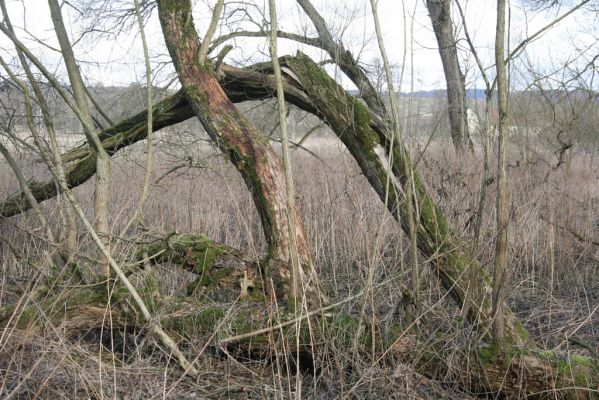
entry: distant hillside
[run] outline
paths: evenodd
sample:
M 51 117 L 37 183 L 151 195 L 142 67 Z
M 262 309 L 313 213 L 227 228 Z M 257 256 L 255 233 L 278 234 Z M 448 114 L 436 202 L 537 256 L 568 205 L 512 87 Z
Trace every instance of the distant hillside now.
M 411 93 L 405 92 L 400 93 L 400 97 L 407 97 L 411 96 L 417 98 L 437 98 L 446 97 L 446 89 L 435 89 L 437 90 L 421 91 L 416 91 Z M 466 92 L 467 99 L 472 100 L 483 100 L 485 97 L 485 93 L 484 89 L 467 89 Z M 349 93 L 355 96 L 359 92 L 356 90 L 349 90 Z
M 414 97 L 425 98 L 429 98 L 446 97 L 446 90 L 442 89 L 437 90 L 423 91 L 417 91 L 410 94 Z M 484 89 L 478 89 L 475 88 L 471 89 L 466 89 L 466 95 L 467 99 L 472 100 L 481 100 L 485 98 L 485 93 Z M 411 93 L 404 93 L 400 95 L 406 97 Z

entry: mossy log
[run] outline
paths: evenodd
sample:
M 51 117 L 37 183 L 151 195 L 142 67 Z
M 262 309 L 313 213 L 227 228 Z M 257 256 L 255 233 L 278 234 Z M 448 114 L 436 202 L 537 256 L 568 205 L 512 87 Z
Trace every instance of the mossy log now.
M 242 252 L 229 246 L 215 242 L 203 235 L 195 234 L 174 234 L 137 248 L 136 255 L 140 260 L 147 256 L 151 263 L 170 263 L 196 275 L 196 279 L 187 286 L 187 295 L 206 296 L 214 301 L 223 302 L 232 301 L 239 297 L 248 297 L 254 300 L 264 300 L 262 280 L 262 273 L 256 260 L 249 257 Z M 241 286 L 244 290 L 239 292 Z
M 137 251 L 138 258 L 149 257 L 152 262 L 179 267 L 199 276 L 194 283 L 192 296 L 165 296 L 155 275 L 148 271 L 137 271 L 136 281 L 141 297 L 166 332 L 179 341 L 197 343 L 198 339 L 209 340 L 209 345 L 216 349 L 224 347 L 231 351 L 267 358 L 275 351 L 287 351 L 293 358 L 300 352 L 302 360 L 318 359 L 318 353 L 328 348 L 345 353 L 354 352 L 389 354 L 405 363 L 412 363 L 420 373 L 443 381 L 449 376 L 463 388 L 475 393 L 501 393 L 511 398 L 549 398 L 582 399 L 599 398 L 599 363 L 593 359 L 576 355 L 564 356 L 556 352 L 546 352 L 510 345 L 462 343 L 464 350 L 456 351 L 455 335 L 438 330 L 434 334 L 414 329 L 407 331 L 399 324 L 383 326 L 377 322 L 361 320 L 356 316 L 336 311 L 332 308 L 312 311 L 309 318 L 297 319 L 281 302 L 274 303 L 264 289 L 259 263 L 238 250 L 212 241 L 203 235 L 183 235 L 175 234 L 140 247 Z M 147 331 L 147 323 L 122 285 L 115 283 L 109 292 L 105 283 L 92 287 L 73 287 L 50 293 L 45 286 L 33 292 L 23 306 L 11 305 L 0 310 L 0 329 L 18 329 L 42 332 L 50 323 L 55 331 L 64 332 L 67 337 L 76 338 L 84 337 L 90 332 L 107 332 L 109 321 L 115 331 Z M 382 356 L 381 363 L 390 359 Z
M 362 321 L 356 316 L 340 313 L 315 313 L 300 323 L 280 304 L 253 300 L 249 297 L 228 302 L 216 303 L 203 297 L 167 297 L 161 294 L 155 277 L 150 274 L 142 282 L 140 292 L 164 330 L 182 344 L 205 340 L 214 349 L 226 348 L 229 352 L 268 358 L 276 351 L 286 351 L 292 358 L 299 354 L 302 360 L 318 360 L 317 353 L 329 349 L 344 353 L 359 352 L 370 355 L 374 348 L 378 354 L 388 353 L 393 358 L 381 357 L 381 363 L 396 359 L 406 363 L 412 363 L 420 373 L 444 381 L 448 376 L 463 388 L 474 393 L 500 393 L 510 398 L 599 399 L 599 364 L 594 360 L 582 356 L 561 357 L 555 353 L 526 350 L 513 346 L 504 349 L 493 345 L 474 348 L 457 357 L 452 336 L 439 333 L 432 340 L 426 334 L 415 331 L 405 331 L 399 324 L 385 328 L 370 321 Z M 49 294 L 23 309 L 18 309 L 16 318 L 11 318 L 11 313 L 1 313 L 0 329 L 18 329 L 40 332 L 52 324 L 55 329 L 74 339 L 84 337 L 89 332 L 110 332 L 109 320 L 114 331 L 147 331 L 147 324 L 137 311 L 126 290 L 117 285 L 108 297 L 104 284 L 94 288 L 73 288 L 64 290 L 59 294 Z M 109 306 L 111 310 L 111 319 L 107 318 Z

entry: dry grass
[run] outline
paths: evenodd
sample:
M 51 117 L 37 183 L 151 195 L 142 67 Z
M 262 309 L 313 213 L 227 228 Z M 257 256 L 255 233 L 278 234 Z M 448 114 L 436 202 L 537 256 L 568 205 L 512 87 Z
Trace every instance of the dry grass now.
M 183 378 L 175 363 L 152 340 L 137 332 L 128 332 L 139 340 L 132 354 L 115 353 L 84 336 L 73 337 L 61 327 L 46 323 L 43 334 L 13 329 L 0 331 L 0 393 L 6 398 L 124 398 L 128 399 L 265 398 L 356 398 L 449 399 L 470 398 L 447 383 L 443 384 L 418 375 L 410 364 L 400 364 L 377 347 L 367 354 L 337 346 L 335 337 L 330 337 L 315 361 L 315 372 L 296 377 L 294 364 L 282 353 L 276 352 L 266 361 L 244 360 L 210 348 L 197 360 L 201 374 L 197 379 Z M 596 349 L 599 342 L 599 315 L 590 313 L 599 303 L 599 247 L 577 239 L 567 228 L 589 238 L 597 238 L 599 230 L 599 163 L 589 155 L 578 155 L 557 170 L 540 161 L 511 168 L 510 303 L 542 347 L 570 352 L 589 352 L 564 341 L 565 335 L 576 331 L 576 337 Z M 371 294 L 344 305 L 344 311 L 382 322 L 401 317 L 401 294 L 409 279 L 407 241 L 349 155 L 335 139 L 309 141 L 307 147 L 318 155 L 318 159 L 301 151 L 294 152 L 294 170 L 298 199 L 319 272 L 328 294 L 335 300 L 354 295 L 366 287 L 374 288 Z M 260 256 L 265 249 L 258 217 L 242 180 L 228 162 L 198 143 L 208 161 L 204 169 L 180 169 L 155 185 L 146 211 L 150 232 L 159 235 L 172 231 L 204 233 L 216 240 Z M 419 161 L 419 167 L 445 214 L 466 240 L 472 235 L 468 223 L 476 208 L 480 183 L 480 157 L 456 161 L 450 148 L 443 143 L 434 143 Z M 45 242 L 33 216 L 28 213 L 0 223 L 2 272 L 0 287 L 1 306 L 27 300 L 47 262 L 47 251 L 52 244 Z M 133 211 L 140 191 L 143 160 L 132 158 L 135 149 L 117 157 L 114 164 L 113 233 L 118 233 Z M 437 279 L 423 267 L 423 325 L 447 328 L 455 337 L 455 348 L 449 349 L 458 358 L 473 335 L 465 326 L 454 322 L 458 310 L 446 305 Z M 485 210 L 483 236 L 479 257 L 484 266 L 491 265 L 494 233 L 494 185 L 490 185 Z M 165 266 L 156 268 L 166 293 L 181 293 L 189 276 Z M 127 240 L 116 242 L 114 252 L 121 262 L 128 262 L 135 233 L 128 233 Z M 0 194 L 2 198 L 16 187 L 8 168 L 1 166 Z M 42 205 L 57 232 L 61 230 L 55 199 Z M 89 182 L 75 191 L 89 212 L 92 186 Z M 192 359 L 208 338 L 197 337 L 184 349 Z M 159 177 L 174 165 L 171 157 L 163 153 L 155 177 Z M 94 253 L 90 240 L 81 232 L 79 246 L 81 253 L 91 257 Z M 13 252 L 6 241 L 19 252 Z

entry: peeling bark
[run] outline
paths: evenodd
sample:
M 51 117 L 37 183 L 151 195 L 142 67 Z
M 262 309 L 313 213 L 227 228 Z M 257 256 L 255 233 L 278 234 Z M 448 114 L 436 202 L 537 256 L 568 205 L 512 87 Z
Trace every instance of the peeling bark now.
M 298 272 L 303 291 L 302 295 L 314 306 L 325 300 L 318 287 L 317 275 L 312 264 L 303 224 L 295 210 L 287 210 L 286 203 L 285 178 L 281 161 L 268 141 L 233 104 L 221 87 L 211 64 L 201 64 L 197 57 L 200 47 L 200 43 L 191 12 L 191 2 L 187 0 L 172 0 L 158 2 L 159 15 L 165 40 L 187 98 L 195 114 L 206 131 L 223 153 L 227 155 L 240 172 L 248 188 L 253 195 L 254 203 L 259 213 L 264 233 L 268 246 L 268 257 L 266 269 L 266 276 L 273 279 L 277 296 L 283 296 L 293 303 L 300 300 L 292 290 L 292 277 L 291 240 L 295 241 L 300 267 Z M 289 227 L 289 219 L 293 220 L 294 232 Z

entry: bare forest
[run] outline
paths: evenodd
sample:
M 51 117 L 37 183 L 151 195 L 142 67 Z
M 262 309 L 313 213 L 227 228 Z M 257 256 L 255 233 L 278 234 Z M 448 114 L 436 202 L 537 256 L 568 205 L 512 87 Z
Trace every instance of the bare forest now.
M 599 23 L 599 2 L 592 0 L 365 0 L 343 1 L 295 0 L 0 0 L 0 398 L 7 399 L 370 399 L 599 399 Z

